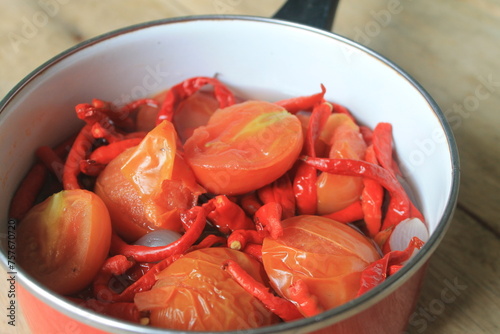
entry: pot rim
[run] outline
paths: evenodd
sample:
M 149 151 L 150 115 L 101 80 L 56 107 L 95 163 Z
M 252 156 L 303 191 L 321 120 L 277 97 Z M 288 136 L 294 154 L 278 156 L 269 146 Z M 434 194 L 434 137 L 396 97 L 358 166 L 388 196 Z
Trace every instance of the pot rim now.
M 24 87 L 50 67 L 70 56 L 97 43 L 139 30 L 150 28 L 157 26 L 198 21 L 251 21 L 269 24 L 275 24 L 308 31 L 328 37 L 346 44 L 370 55 L 380 61 L 406 79 L 413 87 L 417 89 L 431 107 L 438 119 L 445 133 L 451 158 L 452 174 L 450 194 L 446 202 L 444 212 L 434 231 L 421 250 L 400 270 L 381 284 L 353 300 L 340 306 L 324 312 L 316 316 L 291 322 L 237 332 L 250 334 L 287 333 L 295 333 L 298 328 L 308 331 L 313 331 L 343 320 L 375 304 L 394 291 L 400 286 L 412 275 L 423 266 L 435 250 L 444 236 L 451 222 L 458 195 L 460 174 L 458 149 L 451 128 L 439 106 L 419 83 L 397 65 L 371 49 L 352 40 L 335 33 L 292 22 L 273 18 L 245 15 L 192 15 L 151 21 L 129 26 L 108 32 L 82 42 L 62 52 L 45 62 L 22 79 L 0 102 L 0 115 L 10 102 Z M 149 333 L 153 334 L 180 333 L 235 333 L 231 331 L 221 332 L 201 332 L 169 330 L 129 323 L 84 309 L 52 292 L 47 290 L 36 282 L 20 268 L 16 268 L 20 281 L 25 289 L 51 307 L 75 320 L 112 333 Z M 7 257 L 3 248 L 0 252 L 0 257 L 2 264 L 7 271 Z

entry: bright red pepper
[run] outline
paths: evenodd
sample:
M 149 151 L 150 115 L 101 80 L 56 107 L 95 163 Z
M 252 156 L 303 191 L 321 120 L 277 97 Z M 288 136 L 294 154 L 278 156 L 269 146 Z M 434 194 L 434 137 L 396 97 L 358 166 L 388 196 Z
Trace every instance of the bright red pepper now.
M 389 191 L 391 197 L 385 219 L 382 228 L 384 229 L 397 224 L 403 220 L 410 217 L 410 201 L 404 189 L 394 176 L 390 172 L 383 168 L 374 164 L 359 160 L 345 159 L 337 159 L 315 158 L 305 157 L 304 161 L 309 164 L 324 172 L 342 175 L 355 176 L 360 176 L 372 179 L 376 181 Z

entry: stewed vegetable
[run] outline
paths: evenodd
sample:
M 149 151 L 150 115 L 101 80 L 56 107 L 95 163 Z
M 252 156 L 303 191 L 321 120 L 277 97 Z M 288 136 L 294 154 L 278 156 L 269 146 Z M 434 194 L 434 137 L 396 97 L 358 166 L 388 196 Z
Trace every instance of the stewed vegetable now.
M 402 177 L 393 154 L 391 125 L 382 122 L 372 130 L 359 124 L 348 109 L 325 98 L 325 86 L 319 93 L 273 102 L 255 100 L 241 101 L 221 82 L 215 78 L 197 77 L 185 80 L 153 98 L 138 100 L 121 107 L 97 99 L 75 106 L 76 114 L 84 123 L 79 133 L 54 149 L 46 147 L 37 150 L 38 161 L 21 184 L 11 203 L 10 216 L 19 221 L 20 265 L 42 284 L 76 303 L 100 313 L 147 325 L 182 330 L 242 330 L 308 317 L 343 304 L 378 285 L 400 268 L 425 241 L 404 231 L 405 226 L 418 227 L 419 236 L 425 235 L 424 218 L 398 181 Z M 31 194 L 53 194 L 39 204 Z M 394 230 L 405 238 L 404 242 L 390 238 Z

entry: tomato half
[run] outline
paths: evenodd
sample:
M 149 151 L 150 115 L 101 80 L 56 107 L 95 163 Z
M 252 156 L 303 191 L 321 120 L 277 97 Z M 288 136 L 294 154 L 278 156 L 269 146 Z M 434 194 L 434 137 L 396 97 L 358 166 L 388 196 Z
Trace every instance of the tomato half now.
M 274 181 L 286 172 L 296 160 L 302 148 L 303 140 L 301 124 L 297 117 L 287 112 L 284 108 L 271 103 L 260 101 L 247 101 L 222 109 L 217 110 L 210 119 L 207 125 L 197 128 L 185 144 L 185 157 L 201 185 L 211 192 L 217 194 L 242 194 L 259 188 Z
M 18 250 L 17 258 L 18 264 L 37 280 L 55 292 L 65 295 L 74 293 L 86 287 L 93 279 L 102 265 L 109 252 L 111 236 L 111 225 L 108 211 L 100 198 L 93 193 L 85 190 L 77 189 L 62 191 L 53 195 L 31 209 L 19 225 L 17 234 Z
M 133 242 L 148 232 L 158 229 L 168 229 L 181 232 L 180 211 L 189 209 L 196 203 L 197 195 L 204 190 L 195 183 L 194 176 L 181 156 L 176 153 L 176 134 L 173 126 L 170 122 L 164 121 L 146 135 L 143 141 L 136 147 L 127 150 L 110 162 L 99 176 L 96 182 L 95 191 L 103 200 L 109 210 L 114 230 L 125 239 Z
M 279 294 L 286 298 L 290 299 L 288 288 L 299 279 L 303 280 L 307 285 L 310 292 L 317 297 L 320 304 L 323 308 L 328 309 L 338 306 L 354 298 L 360 287 L 361 272 L 371 263 L 380 258 L 378 251 L 366 237 L 349 226 L 345 225 L 324 217 L 303 215 L 285 219 L 282 223 L 284 228 L 283 235 L 277 239 L 265 238 L 263 243 L 262 254 L 264 267 L 272 285 Z
M 320 142 L 324 142 L 329 149 L 328 158 L 341 158 L 363 160 L 366 149 L 366 145 L 360 132 L 359 128 L 351 118 L 344 114 L 332 114 L 329 118 L 320 136 Z M 335 212 L 342 209 L 359 200 L 363 189 L 363 182 L 362 178 L 358 177 L 345 176 L 323 173 L 318 177 L 317 184 L 317 190 L 318 198 L 317 213 L 321 215 Z
M 230 276 L 222 267 L 225 260 L 230 259 L 235 261 L 259 282 L 263 283 L 265 275 L 261 264 L 247 254 L 227 248 L 205 248 L 187 254 L 172 264 L 156 276 L 158 280 L 151 290 L 136 294 L 134 301 L 140 311 L 149 310 L 151 325 L 171 329 L 201 331 L 208 331 L 240 330 L 270 325 L 278 321 L 276 316 L 266 309 L 261 302 L 247 292 L 237 283 Z

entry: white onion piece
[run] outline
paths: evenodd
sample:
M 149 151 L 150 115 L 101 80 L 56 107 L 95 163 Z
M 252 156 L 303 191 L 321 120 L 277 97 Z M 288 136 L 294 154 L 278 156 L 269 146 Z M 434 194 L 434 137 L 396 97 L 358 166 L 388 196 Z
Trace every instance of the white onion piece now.
M 389 239 L 389 246 L 392 251 L 396 250 L 401 251 L 407 248 L 410 242 L 413 237 L 417 237 L 425 243 L 429 238 L 429 234 L 426 226 L 420 219 L 416 218 L 412 218 L 410 219 L 406 219 L 398 224 L 394 229 Z M 412 257 L 419 251 L 415 250 Z
M 134 244 L 139 245 L 150 247 L 164 246 L 169 244 L 179 239 L 181 236 L 180 234 L 174 231 L 168 230 L 159 230 L 153 231 L 143 236 L 137 240 Z

